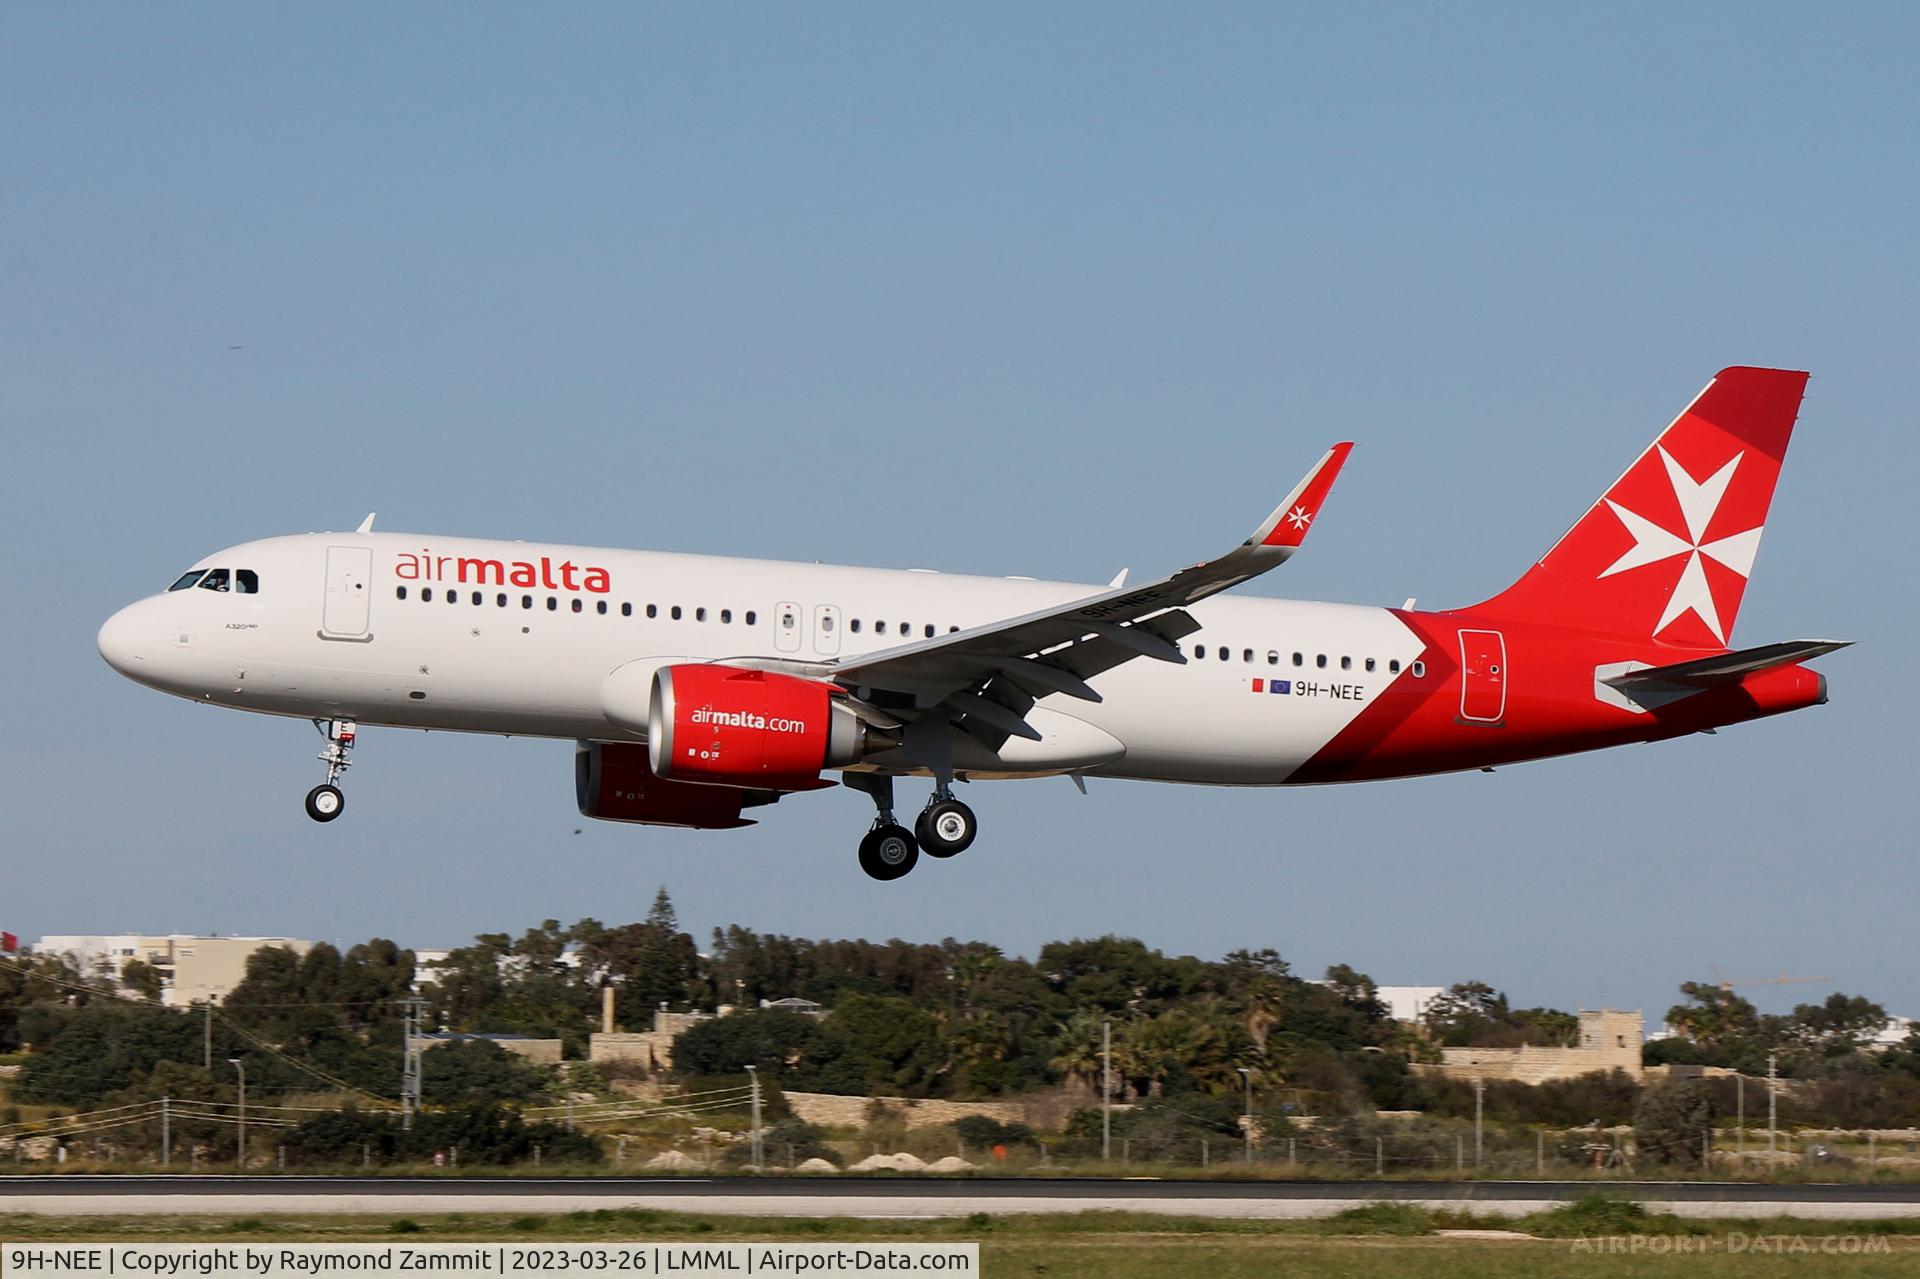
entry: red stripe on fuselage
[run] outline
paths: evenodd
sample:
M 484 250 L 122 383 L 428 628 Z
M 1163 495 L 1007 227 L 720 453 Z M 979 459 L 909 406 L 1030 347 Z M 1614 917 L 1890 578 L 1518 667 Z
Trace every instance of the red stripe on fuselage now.
M 1693 694 L 1655 709 L 1635 711 L 1599 698 L 1595 686 L 1597 666 L 1631 662 L 1660 667 L 1721 650 L 1687 649 L 1546 627 L 1514 624 L 1467 613 L 1411 613 L 1393 609 L 1394 615 L 1423 641 L 1423 676 L 1404 668 L 1360 715 L 1288 778 L 1299 784 L 1361 781 L 1481 768 L 1641 741 L 1660 740 L 1808 706 L 1824 700 L 1817 673 L 1798 666 L 1762 672 L 1735 686 Z M 1498 630 L 1505 640 L 1504 712 L 1498 722 L 1478 722 L 1461 717 L 1462 672 L 1458 634 L 1462 630 Z

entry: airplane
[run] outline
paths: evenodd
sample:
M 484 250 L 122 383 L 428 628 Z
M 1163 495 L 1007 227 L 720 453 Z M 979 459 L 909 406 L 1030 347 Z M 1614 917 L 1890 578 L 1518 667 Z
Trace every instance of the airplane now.
M 1808 374 L 1739 366 L 1722 370 L 1558 541 L 1508 589 L 1481 603 L 1440 612 L 1222 595 L 1289 560 L 1313 527 L 1352 445 L 1334 444 L 1248 538 L 1224 554 L 1144 584 L 1096 585 L 373 531 L 371 514 L 354 532 L 268 537 L 208 555 L 164 590 L 114 613 L 97 635 L 103 659 L 133 681 L 199 703 L 312 721 L 324 739 L 325 780 L 305 797 L 309 817 L 330 823 L 345 809 L 341 781 L 363 725 L 574 740 L 578 810 L 601 820 L 717 830 L 754 824 L 742 813 L 839 782 L 868 796 L 877 813 L 857 852 L 865 873 L 885 881 L 970 847 L 979 826 L 954 783 L 1067 775 L 1243 787 L 1355 782 L 1461 771 L 1698 733 L 1826 702 L 1826 678 L 1803 664 L 1846 644 L 1815 639 L 1731 650 L 1730 639 Z M 895 780 L 930 778 L 932 794 L 910 830 L 895 817 Z

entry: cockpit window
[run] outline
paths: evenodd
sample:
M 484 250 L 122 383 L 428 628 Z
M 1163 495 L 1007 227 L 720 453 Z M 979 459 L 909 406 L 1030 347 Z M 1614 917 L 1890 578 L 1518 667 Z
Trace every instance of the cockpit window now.
M 225 592 L 230 590 L 230 574 L 228 569 L 215 569 L 208 572 L 199 584 L 199 588 L 216 591 Z
M 181 576 L 173 585 L 169 587 L 168 591 L 178 591 L 190 588 L 201 578 L 205 570 L 193 570 Z
M 235 592 L 244 594 L 257 594 L 259 590 L 259 576 L 254 570 L 235 570 L 234 578 L 235 582 Z

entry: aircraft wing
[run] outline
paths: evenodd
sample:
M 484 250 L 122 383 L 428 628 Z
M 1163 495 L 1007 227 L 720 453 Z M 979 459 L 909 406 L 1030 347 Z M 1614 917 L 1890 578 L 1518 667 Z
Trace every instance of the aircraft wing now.
M 1102 698 L 1085 682 L 1092 676 L 1140 656 L 1184 664 L 1178 641 L 1200 627 L 1183 607 L 1240 584 L 1287 561 L 1305 539 L 1353 445 L 1344 441 L 1331 447 L 1279 505 L 1243 543 L 1223 555 L 1142 585 L 1117 587 L 1040 611 L 811 668 L 811 673 L 834 680 L 867 706 L 902 700 L 875 696 L 882 692 L 912 697 L 912 708 L 896 708 L 911 719 L 943 708 L 960 727 L 996 750 L 1008 736 L 1041 737 L 1024 719 L 1037 698 L 1054 693 L 1097 703 Z

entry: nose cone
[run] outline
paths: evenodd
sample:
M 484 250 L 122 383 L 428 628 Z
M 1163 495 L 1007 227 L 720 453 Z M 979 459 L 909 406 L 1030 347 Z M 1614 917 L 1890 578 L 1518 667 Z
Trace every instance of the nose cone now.
M 143 601 L 122 609 L 107 620 L 98 633 L 97 644 L 101 656 L 116 671 L 131 678 L 140 679 L 143 667 L 160 636 L 157 629 L 151 625 L 151 614 Z

